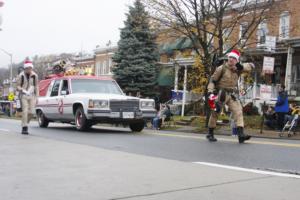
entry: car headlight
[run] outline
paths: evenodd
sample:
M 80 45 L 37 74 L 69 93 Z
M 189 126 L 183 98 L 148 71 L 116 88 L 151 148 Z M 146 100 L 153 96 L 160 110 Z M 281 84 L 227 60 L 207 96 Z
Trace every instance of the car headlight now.
M 89 108 L 94 108 L 103 109 L 107 109 L 109 108 L 109 104 L 107 100 L 90 100 L 89 103 Z
M 150 101 L 141 101 L 141 109 L 149 109 L 154 108 L 154 102 Z

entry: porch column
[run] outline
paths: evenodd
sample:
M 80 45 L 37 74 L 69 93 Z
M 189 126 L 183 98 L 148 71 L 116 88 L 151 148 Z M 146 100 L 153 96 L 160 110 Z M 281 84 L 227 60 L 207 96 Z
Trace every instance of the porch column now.
M 255 71 L 255 80 L 254 81 L 252 93 L 253 93 L 252 96 L 252 98 L 256 100 L 257 96 L 256 97 L 257 93 L 257 71 Z
M 185 106 L 186 98 L 187 82 L 187 65 L 185 65 L 184 68 L 184 80 L 183 93 L 182 108 L 181 114 L 182 118 L 184 116 Z
M 286 90 L 288 91 L 288 94 L 290 94 L 291 84 L 292 67 L 292 62 L 294 49 L 291 47 L 289 47 L 288 50 L 287 63 L 286 68 L 285 83 Z
M 179 68 L 179 64 L 175 63 L 175 76 L 174 89 L 176 93 L 178 89 L 178 78 Z

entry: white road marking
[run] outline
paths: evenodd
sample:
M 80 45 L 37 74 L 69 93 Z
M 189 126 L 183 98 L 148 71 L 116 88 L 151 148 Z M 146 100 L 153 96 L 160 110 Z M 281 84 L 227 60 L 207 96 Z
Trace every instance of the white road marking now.
M 275 176 L 281 177 L 292 178 L 300 179 L 300 175 L 292 174 L 283 173 L 277 172 L 268 171 L 260 170 L 251 169 L 239 167 L 218 164 L 205 162 L 193 162 L 194 164 L 198 164 L 208 166 L 222 168 L 226 169 L 239 171 L 246 172 L 254 173 L 259 174 Z
M 0 131 L 6 132 L 10 132 L 10 130 L 6 129 L 0 129 Z

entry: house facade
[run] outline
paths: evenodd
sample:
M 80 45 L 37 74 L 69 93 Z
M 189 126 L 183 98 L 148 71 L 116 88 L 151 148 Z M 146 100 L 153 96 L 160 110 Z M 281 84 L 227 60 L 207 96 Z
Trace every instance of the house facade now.
M 254 84 L 252 89 L 246 95 L 247 100 L 252 101 L 256 101 L 258 105 L 263 102 L 274 103 L 278 94 L 277 89 L 279 84 L 284 84 L 289 95 L 289 99 L 293 101 L 300 101 L 300 19 L 300 8 L 298 0 L 277 0 L 265 10 L 266 20 L 261 21 L 251 35 L 247 40 L 243 38 L 243 34 L 250 22 L 247 16 L 253 14 L 250 10 L 239 22 L 238 26 L 230 33 L 223 29 L 224 45 L 224 52 L 237 41 L 242 40 L 238 46 L 243 46 L 242 51 L 242 62 L 255 62 L 256 68 L 252 75 L 254 79 Z M 190 40 L 183 37 L 179 37 L 168 31 L 163 31 L 159 33 L 158 41 L 160 52 L 160 62 L 166 66 L 172 61 L 188 57 L 194 58 L 195 53 L 192 49 L 192 45 Z M 232 4 L 223 21 L 234 19 L 236 14 L 245 2 L 244 0 L 235 0 Z M 273 70 L 266 70 L 264 62 L 265 56 L 274 59 Z M 253 0 L 254 3 L 258 2 L 256 9 L 263 5 L 264 1 L 259 1 Z M 177 69 L 174 63 L 173 70 L 175 75 L 178 73 Z M 184 72 L 181 76 L 179 71 L 179 79 L 184 76 Z M 252 0 L 248 0 L 249 6 Z
M 114 64 L 113 63 L 112 58 L 116 51 L 117 51 L 117 47 L 107 47 L 103 48 L 99 48 L 94 50 L 95 54 L 95 75 L 98 76 L 113 76 L 112 69 Z

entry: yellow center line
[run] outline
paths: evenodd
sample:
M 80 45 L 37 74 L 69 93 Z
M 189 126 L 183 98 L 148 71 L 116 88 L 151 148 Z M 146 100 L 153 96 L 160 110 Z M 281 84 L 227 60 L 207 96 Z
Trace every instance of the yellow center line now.
M 278 146 L 283 147 L 287 147 L 300 148 L 300 144 L 286 143 L 282 142 L 278 142 L 260 141 L 251 140 L 246 142 L 247 143 L 254 144 L 265 145 Z M 170 133 L 151 133 L 147 132 L 149 133 L 144 133 L 150 135 L 154 135 L 170 137 L 185 138 L 189 139 L 193 139 L 206 140 L 206 138 L 202 136 L 197 136 L 181 135 Z M 237 142 L 237 138 L 233 139 L 225 138 L 217 138 L 219 142 L 220 141 L 231 142 L 235 143 Z

